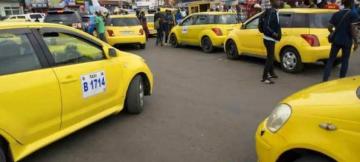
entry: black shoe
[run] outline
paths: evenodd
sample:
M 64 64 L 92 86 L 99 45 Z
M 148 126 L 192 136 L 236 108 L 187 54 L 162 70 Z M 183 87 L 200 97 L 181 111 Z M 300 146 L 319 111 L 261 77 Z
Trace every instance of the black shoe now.
M 264 79 L 260 81 L 266 84 L 273 84 L 275 83 L 271 80 L 270 79 L 271 78 L 265 79 Z
M 277 79 L 279 77 L 275 74 L 269 74 L 268 77 L 270 78 Z

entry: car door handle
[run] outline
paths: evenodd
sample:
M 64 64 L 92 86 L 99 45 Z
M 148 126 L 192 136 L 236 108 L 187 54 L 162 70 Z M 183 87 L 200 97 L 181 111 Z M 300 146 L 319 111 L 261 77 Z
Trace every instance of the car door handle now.
M 61 82 L 62 84 L 66 84 L 70 83 L 75 82 L 77 81 L 75 77 L 71 75 L 66 76 L 63 80 L 62 78 Z
M 318 125 L 320 126 L 319 127 L 325 130 L 329 131 L 333 131 L 337 130 L 337 129 L 336 125 L 335 125 L 331 123 L 322 123 Z

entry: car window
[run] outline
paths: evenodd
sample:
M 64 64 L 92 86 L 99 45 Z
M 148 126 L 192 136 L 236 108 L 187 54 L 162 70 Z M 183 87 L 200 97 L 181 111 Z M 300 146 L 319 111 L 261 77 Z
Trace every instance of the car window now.
M 0 75 L 20 72 L 38 69 L 42 68 L 40 62 L 28 38 L 25 34 L 23 34 L 0 33 Z
M 18 19 L 25 19 L 25 16 L 17 16 Z
M 30 18 L 33 19 L 41 19 L 43 17 L 39 14 L 30 14 Z
M 194 19 L 192 15 L 191 17 L 189 17 L 182 22 L 181 25 L 182 26 L 188 26 L 193 24 L 193 19 Z
M 310 27 L 313 28 L 327 28 L 330 24 L 329 22 L 333 14 L 334 13 L 326 13 L 324 14 L 310 14 Z
M 198 15 L 196 20 L 195 23 L 196 25 L 209 24 L 213 24 L 214 22 L 214 16 L 212 15 Z
M 256 18 L 250 21 L 250 22 L 246 24 L 246 29 L 258 29 L 259 18 Z
M 53 23 L 62 23 L 66 25 L 69 25 L 75 23 L 79 23 L 81 20 L 79 16 L 74 12 L 69 12 L 64 13 L 52 13 L 47 15 L 44 21 L 46 22 Z
M 98 47 L 81 39 L 71 35 L 60 33 L 44 33 L 43 36 L 44 40 L 50 51 L 55 61 L 56 65 L 61 65 L 81 63 L 93 61 L 101 60 L 105 58 L 102 50 L 101 47 Z
M 294 16 L 292 20 L 292 27 L 297 28 L 308 28 L 309 26 L 308 14 L 296 14 L 292 15 Z
M 279 18 L 280 26 L 286 28 L 291 27 L 291 16 L 293 15 L 289 14 L 279 14 Z
M 238 17 L 234 14 L 227 14 L 223 15 L 217 15 L 217 24 L 236 24 L 238 23 L 237 18 Z
M 15 18 L 17 17 L 14 16 L 10 17 L 10 19 L 17 19 Z
M 154 16 L 146 16 L 147 22 L 154 22 Z
M 136 26 L 140 25 L 140 23 L 138 19 L 134 17 L 135 18 L 111 18 L 110 23 L 113 26 Z

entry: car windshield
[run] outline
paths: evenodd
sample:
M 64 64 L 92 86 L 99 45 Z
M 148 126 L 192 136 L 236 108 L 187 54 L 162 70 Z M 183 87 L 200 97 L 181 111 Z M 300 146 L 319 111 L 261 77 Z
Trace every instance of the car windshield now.
M 225 15 L 218 15 L 217 18 L 217 24 L 236 24 L 238 23 L 236 15 L 232 14 L 229 14 Z
M 147 20 L 147 22 L 153 22 L 154 20 L 154 16 L 146 16 Z
M 333 14 L 334 13 L 325 13 L 323 14 L 310 14 L 310 27 L 313 28 L 326 28 L 330 25 L 329 22 Z
M 72 12 L 73 13 L 61 13 L 51 14 L 49 13 L 45 19 L 45 22 L 54 23 L 61 23 L 59 22 L 66 24 L 78 23 L 80 22 L 78 17 L 77 17 L 76 13 Z
M 140 25 L 140 24 L 137 18 L 112 18 L 110 23 L 111 23 L 112 26 L 135 26 Z

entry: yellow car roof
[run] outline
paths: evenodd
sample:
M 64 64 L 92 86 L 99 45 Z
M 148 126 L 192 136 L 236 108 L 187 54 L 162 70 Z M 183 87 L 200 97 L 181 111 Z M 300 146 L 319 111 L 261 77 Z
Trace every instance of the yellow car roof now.
M 333 13 L 338 11 L 339 10 L 329 9 L 322 9 L 306 8 L 290 8 L 288 9 L 280 9 L 281 12 L 286 12 L 301 13 Z
M 49 23 L 30 22 L 9 22 L 3 21 L 5 22 L 0 22 L 0 29 L 18 28 L 22 28 L 39 27 L 37 28 L 46 27 L 51 27 L 64 28 L 69 30 L 73 30 L 77 31 L 77 29 L 67 26 L 59 24 Z
M 136 15 L 132 14 L 129 14 L 125 15 L 110 15 L 110 18 L 137 18 Z

